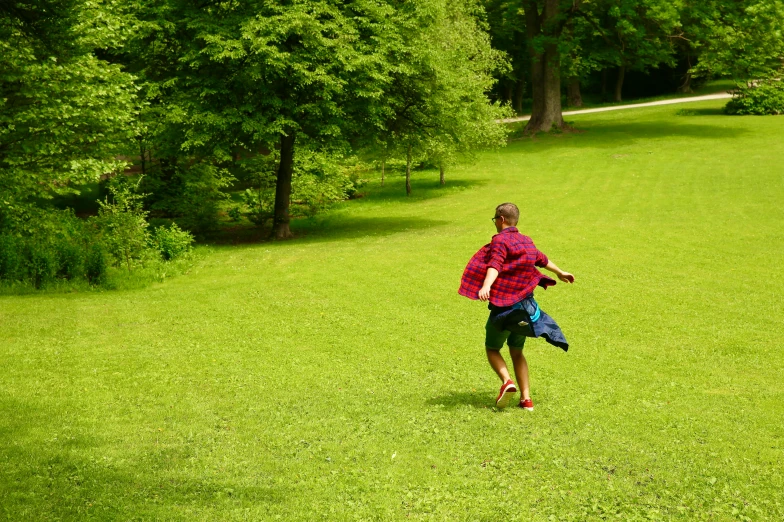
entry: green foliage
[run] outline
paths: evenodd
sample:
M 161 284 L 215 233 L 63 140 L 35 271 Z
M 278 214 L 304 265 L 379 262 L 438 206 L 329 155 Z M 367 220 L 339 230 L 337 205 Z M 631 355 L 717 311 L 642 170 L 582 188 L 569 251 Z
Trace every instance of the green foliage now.
M 17 238 L 10 234 L 4 233 L 0 235 L 0 280 L 15 281 L 23 278 L 22 273 L 22 267 L 23 261 L 21 249 L 21 245 Z
M 223 190 L 231 184 L 234 178 L 226 169 L 212 163 L 207 159 L 196 160 L 185 156 L 156 161 L 148 167 L 140 185 L 139 190 L 146 194 L 145 203 L 153 215 L 176 219 L 179 224 L 188 230 L 201 234 L 211 231 L 216 227 L 221 203 L 228 199 Z
M 89 283 L 100 286 L 101 285 L 106 285 L 109 265 L 109 257 L 103 244 L 99 242 L 94 242 L 88 249 L 85 261 L 85 277 Z
M 693 73 L 697 76 L 731 77 L 740 80 L 754 80 L 773 77 L 780 71 L 784 54 L 784 0 L 749 0 L 738 2 L 722 0 L 693 0 L 685 3 L 683 16 L 686 21 L 687 33 L 691 46 L 699 56 L 699 61 L 693 68 Z
M 100 1 L 91 3 L 74 0 L 45 0 L 41 2 L 14 2 L 0 9 L 0 221 L 28 219 L 27 212 L 55 194 L 74 193 L 77 185 L 97 181 L 102 174 L 122 169 L 125 162 L 113 158 L 126 150 L 126 143 L 134 135 L 135 99 L 133 77 L 118 66 L 96 57 L 95 47 L 110 47 L 117 43 L 118 31 L 114 24 L 113 3 Z
M 313 216 L 339 201 L 345 200 L 356 195 L 358 190 L 367 182 L 361 178 L 361 172 L 365 167 L 353 157 L 345 158 L 339 153 L 313 149 L 301 146 L 294 158 L 290 214 L 294 216 Z M 275 194 L 275 171 L 279 154 L 275 152 L 265 156 L 258 156 L 245 160 L 241 164 L 244 171 L 243 177 L 253 186 L 245 190 L 241 195 L 243 205 L 229 210 L 236 220 L 241 214 L 257 226 L 265 226 L 273 217 Z
M 123 176 L 118 176 L 110 180 L 108 188 L 109 192 L 104 201 L 99 202 L 100 208 L 96 221 L 102 233 L 102 240 L 116 265 L 124 264 L 129 273 L 136 264 L 141 264 L 150 257 L 151 250 L 150 246 L 151 238 L 146 219 L 148 214 L 143 208 L 144 195 L 137 192 L 141 179 L 133 181 Z
M 351 168 L 342 166 L 344 159 L 337 155 L 332 155 L 301 148 L 295 157 L 294 178 L 292 184 L 292 214 L 297 215 L 312 216 L 328 208 L 331 204 L 346 199 L 355 192 L 357 188 L 347 172 Z
M 724 109 L 725 114 L 738 115 L 775 115 L 784 114 L 784 83 L 780 80 L 761 80 L 753 82 L 737 84 L 733 96 Z
M 154 230 L 152 234 L 152 243 L 159 252 L 164 260 L 170 260 L 179 258 L 188 254 L 191 250 L 194 239 L 192 234 L 179 228 L 176 223 L 172 223 L 170 227 L 159 227 Z
M 493 49 L 480 21 L 481 10 L 471 2 L 433 2 L 428 6 L 427 17 L 410 32 L 406 32 L 406 59 L 395 71 L 386 95 L 388 110 L 382 134 L 374 148 L 388 158 L 392 155 L 426 155 L 436 162 L 450 163 L 479 149 L 505 146 L 506 129 L 494 122 L 498 119 L 513 115 L 509 107 L 488 103 L 487 95 L 495 82 L 492 73 L 507 71 L 508 64 L 502 53 Z M 417 20 L 413 15 L 409 21 Z
M 27 283 L 36 288 L 41 288 L 58 281 L 67 281 L 76 282 L 84 280 L 94 284 L 100 284 L 106 272 L 105 267 L 96 262 L 94 251 L 103 249 L 99 242 L 99 236 L 94 225 L 76 217 L 71 211 L 48 212 L 38 212 L 31 214 L 35 217 L 22 229 L 4 228 L 0 233 L 0 281 Z

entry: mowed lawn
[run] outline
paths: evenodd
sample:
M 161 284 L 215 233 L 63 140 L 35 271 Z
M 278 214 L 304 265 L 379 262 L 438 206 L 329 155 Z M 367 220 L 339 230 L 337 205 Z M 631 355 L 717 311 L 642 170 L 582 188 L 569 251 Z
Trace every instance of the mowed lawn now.
M 189 274 L 137 291 L 0 297 L 0 517 L 11 520 L 600 520 L 784 520 L 784 366 L 782 314 L 784 241 L 784 117 L 728 117 L 720 114 L 718 101 L 567 117 L 583 132 L 515 141 L 502 151 L 482 155 L 476 164 L 447 171 L 448 187 L 437 188 L 438 172 L 415 172 L 414 197 L 406 198 L 401 176 L 371 182 L 365 198 L 347 203 L 324 217 L 294 224 L 299 240 L 211 248 Z M 456 294 L 464 264 L 492 236 L 494 206 L 506 200 L 522 207 L 521 230 L 578 282 L 537 292 L 541 306 L 559 321 L 572 345 L 566 354 L 538 339 L 527 342 L 535 412 L 491 407 L 500 384 L 484 359 L 485 308 Z

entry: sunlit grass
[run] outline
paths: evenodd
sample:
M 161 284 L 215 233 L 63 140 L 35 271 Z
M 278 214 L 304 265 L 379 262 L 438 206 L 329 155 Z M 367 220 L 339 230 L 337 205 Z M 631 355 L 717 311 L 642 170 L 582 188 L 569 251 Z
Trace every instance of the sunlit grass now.
M 363 199 L 346 203 L 328 215 L 294 223 L 297 241 L 215 247 L 186 275 L 139 290 L 0 298 L 0 514 L 11 520 L 84 519 L 275 520 L 350 519 L 575 520 L 611 518 L 623 520 L 780 520 L 784 515 L 782 463 L 782 292 L 784 119 L 718 115 L 719 102 L 693 104 L 687 114 L 672 106 L 571 117 L 583 133 L 522 139 L 470 166 L 447 171 L 448 187 L 439 189 L 437 171 L 415 173 L 414 196 L 406 199 L 401 177 L 391 177 L 382 189 L 374 179 Z M 578 282 L 537 293 L 541 305 L 560 322 L 572 346 L 567 355 L 537 339 L 527 343 L 536 411 L 491 409 L 498 384 L 485 359 L 483 344 L 484 306 L 456 295 L 460 274 L 471 254 L 491 237 L 494 205 L 513 200 L 524 210 L 520 229 Z

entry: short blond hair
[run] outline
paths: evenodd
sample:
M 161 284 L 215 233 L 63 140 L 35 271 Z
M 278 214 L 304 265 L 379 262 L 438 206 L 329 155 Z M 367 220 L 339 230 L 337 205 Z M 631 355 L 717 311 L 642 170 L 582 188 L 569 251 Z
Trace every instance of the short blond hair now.
M 507 202 L 501 204 L 496 207 L 496 214 L 504 217 L 506 223 L 512 226 L 516 226 L 519 220 L 520 213 L 518 208 L 515 204 Z

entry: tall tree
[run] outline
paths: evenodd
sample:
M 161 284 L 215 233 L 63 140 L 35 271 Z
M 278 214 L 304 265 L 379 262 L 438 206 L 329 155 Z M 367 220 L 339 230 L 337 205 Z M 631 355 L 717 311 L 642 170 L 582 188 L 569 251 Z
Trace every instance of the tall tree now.
M 575 14 L 582 26 L 582 42 L 592 61 L 600 63 L 602 67 L 615 69 L 615 83 L 613 91 L 613 101 L 622 101 L 623 85 L 626 73 L 630 71 L 645 71 L 663 64 L 674 65 L 675 57 L 674 41 L 681 32 L 680 12 L 677 4 L 663 0 L 650 0 L 643 2 L 636 0 L 592 0 L 581 3 Z
M 429 156 L 431 160 L 443 166 L 458 157 L 478 148 L 503 145 L 506 129 L 496 124 L 497 119 L 510 115 L 509 109 L 489 102 L 487 96 L 494 83 L 492 72 L 506 68 L 502 53 L 492 49 L 489 38 L 481 23 L 481 10 L 472 2 L 431 2 L 429 6 L 427 23 L 420 23 L 415 32 L 408 34 L 406 52 L 391 73 L 391 82 L 385 89 L 386 117 L 383 128 L 387 150 L 394 145 L 406 158 L 406 193 L 411 194 L 411 164 L 415 156 Z
M 525 20 L 519 1 L 507 0 L 488 0 L 482 3 L 487 13 L 488 30 L 493 48 L 500 50 L 508 55 L 510 67 L 503 71 L 497 71 L 498 84 L 495 89 L 497 98 L 505 103 L 509 103 L 517 114 L 523 114 L 523 100 L 528 88 L 528 78 L 530 74 L 530 60 L 528 53 L 526 41 Z
M 533 102 L 531 116 L 525 128 L 526 133 L 547 132 L 554 128 L 561 130 L 565 125 L 562 115 L 561 96 L 561 56 L 559 48 L 559 41 L 565 21 L 564 11 L 561 5 L 562 0 L 523 0 L 523 8 L 525 16 L 527 41 L 531 67 L 531 82 Z

